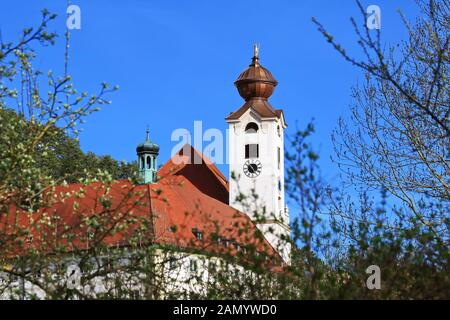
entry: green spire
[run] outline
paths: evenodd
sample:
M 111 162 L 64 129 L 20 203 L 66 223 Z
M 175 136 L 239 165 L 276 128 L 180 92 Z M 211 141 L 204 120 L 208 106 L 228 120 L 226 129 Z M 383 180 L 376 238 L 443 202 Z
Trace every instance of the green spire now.
M 146 141 L 138 145 L 136 149 L 138 158 L 139 171 L 139 175 L 141 179 L 144 184 L 155 183 L 157 179 L 157 157 L 159 153 L 159 147 L 157 144 L 150 142 L 150 132 L 147 126 L 146 135 Z

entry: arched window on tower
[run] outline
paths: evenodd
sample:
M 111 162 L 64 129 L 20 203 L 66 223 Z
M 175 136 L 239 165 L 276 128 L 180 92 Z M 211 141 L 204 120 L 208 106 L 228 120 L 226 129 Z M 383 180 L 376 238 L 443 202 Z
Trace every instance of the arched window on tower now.
M 248 133 L 254 133 L 258 132 L 259 128 L 257 124 L 253 122 L 251 122 L 247 124 L 245 128 L 245 132 Z
M 140 157 L 140 165 L 141 169 L 144 169 L 145 167 L 145 158 L 144 157 Z
M 150 163 L 150 156 L 147 156 L 147 162 L 146 160 L 147 169 L 150 169 L 151 164 Z

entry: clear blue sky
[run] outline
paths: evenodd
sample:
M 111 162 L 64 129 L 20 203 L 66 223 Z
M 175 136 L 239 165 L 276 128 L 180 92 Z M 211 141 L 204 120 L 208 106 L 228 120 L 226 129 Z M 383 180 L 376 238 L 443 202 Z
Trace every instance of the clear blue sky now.
M 103 154 L 109 154 L 120 160 L 135 160 L 135 146 L 144 139 L 146 126 L 150 126 L 152 139 L 161 145 L 160 163 L 167 161 L 174 143 L 170 139 L 172 131 L 177 128 L 193 129 L 193 120 L 203 120 L 203 129 L 216 128 L 224 131 L 228 126 L 223 118 L 243 104 L 233 84 L 239 73 L 247 67 L 252 56 L 252 43 L 261 43 L 260 62 L 273 73 L 279 84 L 271 100 L 273 106 L 284 110 L 289 127 L 288 132 L 293 133 L 296 121 L 301 128 L 314 117 L 317 131 L 312 141 L 321 151 L 323 169 L 328 177 L 333 177 L 338 171 L 328 158 L 332 152 L 330 133 L 337 123 L 338 117 L 348 114 L 351 86 L 361 79 L 362 73 L 344 61 L 325 41 L 311 21 L 313 16 L 323 23 L 329 30 L 350 52 L 359 53 L 349 19 L 353 15 L 361 19 L 355 1 L 264 1 L 217 1 L 79 0 L 70 2 L 81 7 L 82 30 L 71 30 L 70 71 L 79 90 L 96 91 L 101 81 L 120 85 L 120 90 L 109 97 L 114 102 L 89 118 L 80 137 L 83 150 Z M 40 17 L 40 9 L 47 8 L 60 17 L 49 26 L 61 35 L 56 47 L 39 50 L 38 67 L 62 71 L 63 61 L 66 0 L 31 1 L 19 0 L 12 1 L 2 0 L 0 8 L 0 27 L 4 40 L 16 39 L 23 27 L 36 25 Z M 411 18 L 416 14 L 417 8 L 413 1 L 376 0 L 372 2 L 363 1 L 363 5 L 376 4 L 382 9 L 382 32 L 384 40 L 394 43 L 404 38 L 406 33 L 397 11 L 398 7 Z M 222 171 L 228 175 L 227 165 L 219 165 Z

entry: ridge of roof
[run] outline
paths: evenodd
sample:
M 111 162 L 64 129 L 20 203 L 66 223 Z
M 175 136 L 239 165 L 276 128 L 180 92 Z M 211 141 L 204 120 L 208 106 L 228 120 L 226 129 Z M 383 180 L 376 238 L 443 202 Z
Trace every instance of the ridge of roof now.
M 188 165 L 193 164 L 197 164 L 196 161 L 201 160 L 199 164 L 203 163 L 206 164 L 206 168 L 212 173 L 228 192 L 229 191 L 229 187 L 227 178 L 223 174 L 211 160 L 188 143 L 186 143 L 174 156 L 165 163 L 158 173 L 163 179 L 167 175 L 173 175 L 180 171 Z M 190 155 L 185 155 L 185 150 L 189 150 Z M 194 162 L 192 161 L 194 158 Z

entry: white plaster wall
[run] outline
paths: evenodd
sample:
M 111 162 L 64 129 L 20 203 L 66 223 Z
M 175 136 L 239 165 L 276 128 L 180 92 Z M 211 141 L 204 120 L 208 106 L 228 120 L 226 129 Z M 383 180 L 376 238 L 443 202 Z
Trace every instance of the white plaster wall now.
M 238 121 L 229 121 L 229 135 L 230 193 L 229 204 L 240 211 L 245 212 L 254 220 L 254 211 L 262 214 L 261 208 L 265 207 L 264 217 L 268 223 L 257 225 L 275 249 L 280 249 L 279 242 L 280 235 L 290 235 L 289 222 L 288 212 L 285 203 L 284 176 L 284 124 L 281 119 L 262 119 L 250 108 L 241 117 Z M 245 159 L 245 144 L 259 143 L 259 160 L 262 165 L 262 170 L 259 176 L 254 178 L 247 177 L 243 171 L 243 166 L 248 159 Z M 250 122 L 255 122 L 259 127 L 258 133 L 245 133 L 245 127 Z M 290 262 L 290 246 L 286 245 L 279 253 L 286 262 Z M 241 193 L 247 197 L 247 201 L 236 201 L 237 196 Z M 256 201 L 251 196 L 253 188 L 258 197 Z M 278 148 L 280 148 L 280 166 L 278 166 Z M 231 175 L 234 171 L 237 180 L 233 179 Z M 269 229 L 275 229 L 275 234 L 270 233 Z M 278 185 L 279 180 L 282 184 L 280 191 Z

